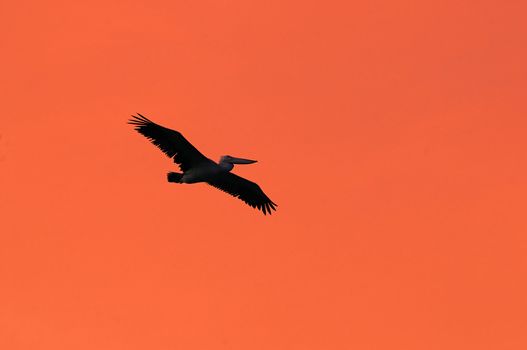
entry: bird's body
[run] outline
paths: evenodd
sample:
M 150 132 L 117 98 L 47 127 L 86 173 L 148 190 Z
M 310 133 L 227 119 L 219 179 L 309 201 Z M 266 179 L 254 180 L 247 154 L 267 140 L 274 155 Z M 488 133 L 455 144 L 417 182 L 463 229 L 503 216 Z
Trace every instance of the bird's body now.
M 187 171 L 183 173 L 179 182 L 180 183 L 192 184 L 194 183 L 205 182 L 209 179 L 215 176 L 224 170 L 217 164 L 212 161 L 211 162 L 207 162 L 200 165 L 196 167 L 188 169 Z
M 257 184 L 236 175 L 230 172 L 236 164 L 250 164 L 257 161 L 229 156 L 222 156 L 218 164 L 202 154 L 177 131 L 160 126 L 140 114 L 130 119 L 129 123 L 135 125 L 135 129 L 147 138 L 178 164 L 183 173 L 171 172 L 167 174 L 167 182 L 186 184 L 204 182 L 242 200 L 249 205 L 260 210 L 265 214 L 270 213 L 275 210 L 277 205 L 269 199 Z

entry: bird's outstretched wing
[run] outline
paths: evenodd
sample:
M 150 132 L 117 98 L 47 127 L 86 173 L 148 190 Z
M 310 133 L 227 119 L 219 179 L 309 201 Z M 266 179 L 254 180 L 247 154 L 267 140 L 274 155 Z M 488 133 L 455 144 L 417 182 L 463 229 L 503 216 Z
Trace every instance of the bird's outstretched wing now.
M 208 184 L 217 188 L 235 197 L 240 199 L 250 206 L 259 209 L 265 214 L 271 214 L 272 210 L 276 210 L 277 204 L 271 201 L 258 185 L 255 183 L 245 179 L 230 172 L 224 172 L 215 177 L 214 179 L 207 182 Z
M 186 140 L 180 132 L 166 128 L 155 123 L 138 113 L 138 117 L 133 115 L 131 119 L 127 123 L 134 125 L 136 130 L 143 135 L 166 154 L 168 157 L 173 158 L 174 162 L 178 164 L 183 172 L 201 163 L 211 161 L 195 148 L 190 142 Z

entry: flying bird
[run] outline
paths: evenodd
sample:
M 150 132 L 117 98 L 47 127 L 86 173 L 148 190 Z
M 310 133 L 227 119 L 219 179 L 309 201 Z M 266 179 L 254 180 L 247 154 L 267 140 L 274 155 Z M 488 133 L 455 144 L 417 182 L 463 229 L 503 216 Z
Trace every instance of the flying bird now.
M 155 123 L 138 113 L 138 117 L 133 114 L 128 123 L 134 125 L 136 130 L 162 151 L 177 164 L 182 172 L 169 172 L 166 177 L 169 183 L 190 184 L 204 182 L 233 196 L 240 199 L 250 206 L 262 211 L 265 215 L 270 214 L 275 210 L 277 205 L 266 195 L 258 185 L 231 172 L 235 164 L 251 164 L 257 162 L 253 160 L 233 157 L 228 155 L 223 155 L 217 163 L 206 157 L 197 149 L 178 131 L 169 129 Z

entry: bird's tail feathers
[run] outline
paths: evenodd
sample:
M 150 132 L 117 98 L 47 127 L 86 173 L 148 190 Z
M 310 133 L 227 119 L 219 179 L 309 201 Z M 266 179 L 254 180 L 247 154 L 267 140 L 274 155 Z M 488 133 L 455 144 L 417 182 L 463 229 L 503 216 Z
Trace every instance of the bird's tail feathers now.
M 181 183 L 181 181 L 180 181 L 183 175 L 182 173 L 173 172 L 169 172 L 167 175 L 167 178 L 168 182 Z

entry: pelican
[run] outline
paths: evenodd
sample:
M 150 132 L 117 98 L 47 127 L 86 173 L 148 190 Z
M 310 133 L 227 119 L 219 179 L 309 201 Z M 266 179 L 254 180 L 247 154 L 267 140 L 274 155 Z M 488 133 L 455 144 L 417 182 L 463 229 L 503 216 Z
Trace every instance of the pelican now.
M 136 130 L 162 151 L 178 165 L 182 173 L 174 172 L 168 172 L 167 177 L 169 183 L 190 184 L 204 182 L 233 196 L 240 199 L 250 206 L 262 211 L 264 215 L 271 214 L 272 210 L 276 210 L 276 206 L 257 184 L 241 177 L 231 172 L 235 164 L 251 164 L 257 162 L 253 160 L 234 157 L 227 155 L 222 156 L 217 163 L 206 157 L 191 144 L 180 132 L 166 128 L 153 122 L 137 112 L 138 116 L 132 115 L 132 119 L 129 119 L 128 123 L 134 125 Z

